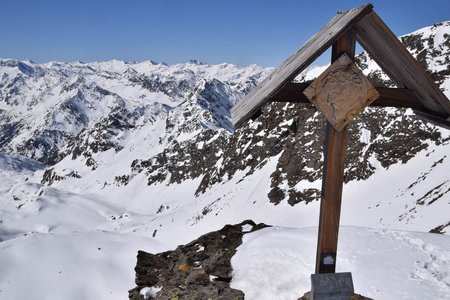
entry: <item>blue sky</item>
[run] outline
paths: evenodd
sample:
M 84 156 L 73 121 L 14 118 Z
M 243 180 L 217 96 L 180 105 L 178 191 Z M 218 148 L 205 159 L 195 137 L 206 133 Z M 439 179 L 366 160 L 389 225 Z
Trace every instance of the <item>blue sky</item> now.
M 120 0 L 75 1 L 55 0 L 0 0 L 0 58 L 30 59 L 37 62 L 60 61 L 88 61 L 117 59 L 129 61 L 151 60 L 173 64 L 195 58 L 210 63 L 230 62 L 239 65 L 257 64 L 265 66 L 276 66 L 301 46 L 308 38 L 322 27 L 338 11 L 360 6 L 368 1 L 278 0 L 269 1 L 259 0 Z M 409 1 L 372 1 L 374 9 L 398 36 L 438 22 L 450 20 L 450 0 Z

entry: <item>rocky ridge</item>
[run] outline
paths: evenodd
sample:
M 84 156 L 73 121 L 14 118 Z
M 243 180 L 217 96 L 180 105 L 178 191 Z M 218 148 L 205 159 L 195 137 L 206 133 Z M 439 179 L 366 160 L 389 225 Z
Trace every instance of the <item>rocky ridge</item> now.
M 208 233 L 189 243 L 178 247 L 174 250 L 156 254 L 139 251 L 137 256 L 136 275 L 136 287 L 129 291 L 129 299 L 135 300 L 154 299 L 237 299 L 244 299 L 244 292 L 229 287 L 232 277 L 231 257 L 235 254 L 237 248 L 242 242 L 243 235 L 267 227 L 265 224 L 256 224 L 250 219 L 239 224 L 233 225 L 227 225 L 220 230 Z

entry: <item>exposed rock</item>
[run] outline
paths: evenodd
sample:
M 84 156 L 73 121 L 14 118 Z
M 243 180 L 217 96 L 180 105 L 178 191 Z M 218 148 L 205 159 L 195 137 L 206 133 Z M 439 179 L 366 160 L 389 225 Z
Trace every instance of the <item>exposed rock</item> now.
M 41 183 L 49 186 L 53 184 L 56 181 L 60 181 L 70 177 L 78 179 L 82 177 L 75 171 L 71 171 L 63 175 L 57 174 L 54 169 L 55 168 L 49 168 L 51 169 L 46 169 L 44 173 L 42 178 Z
M 144 171 L 148 175 L 148 185 L 168 180 L 169 184 L 182 182 L 189 179 L 202 177 L 195 195 L 200 195 L 216 184 L 231 179 L 238 171 L 247 170 L 246 177 L 261 168 L 273 157 L 278 156 L 277 165 L 271 175 L 271 190 L 268 194 L 269 199 L 274 205 L 286 200 L 291 206 L 301 202 L 309 203 L 320 198 L 320 192 L 316 189 L 299 189 L 295 187 L 302 181 L 313 182 L 320 179 L 322 174 L 322 158 L 325 122 L 324 118 L 311 106 L 299 104 L 272 103 L 263 109 L 261 116 L 255 121 L 244 126 L 233 133 L 205 130 L 191 140 L 174 143 L 160 153 L 146 160 L 135 160 L 132 165 L 132 172 L 137 173 Z M 394 164 L 407 162 L 419 152 L 427 148 L 430 143 L 441 144 L 446 142 L 434 125 L 425 123 L 411 114 L 406 114 L 406 109 L 391 109 L 369 108 L 354 120 L 349 129 L 349 143 L 346 156 L 345 182 L 368 179 L 376 170 L 371 158 L 375 157 L 382 167 L 387 169 Z
M 136 275 L 135 282 L 137 286 L 129 291 L 129 298 L 133 300 L 154 299 L 245 299 L 242 291 L 230 288 L 229 284 L 232 278 L 231 257 L 236 253 L 236 249 L 242 242 L 242 236 L 247 233 L 267 227 L 265 224 L 255 224 L 251 219 L 236 225 L 227 225 L 219 231 L 215 231 L 204 235 L 186 245 L 180 246 L 174 250 L 156 254 L 139 251 L 137 256 Z M 153 296 L 144 297 L 143 288 L 152 288 L 159 291 Z
M 447 232 L 443 230 L 447 228 L 448 227 L 450 227 L 450 221 L 445 224 L 443 224 L 434 228 L 429 231 L 430 233 L 434 233 L 443 234 Z

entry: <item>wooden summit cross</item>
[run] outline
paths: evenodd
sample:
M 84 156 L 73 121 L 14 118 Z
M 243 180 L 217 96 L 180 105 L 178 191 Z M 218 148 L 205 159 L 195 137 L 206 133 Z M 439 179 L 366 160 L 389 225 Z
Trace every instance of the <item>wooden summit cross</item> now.
M 239 127 L 259 113 L 262 107 L 269 102 L 278 101 L 283 102 L 312 103 L 327 119 L 322 187 L 318 241 L 316 260 L 316 273 L 334 273 L 335 269 L 343 182 L 345 155 L 348 134 L 347 127 L 354 117 L 368 106 L 410 107 L 422 119 L 450 129 L 450 102 L 438 87 L 428 76 L 426 72 L 404 47 L 392 32 L 372 9 L 372 3 L 358 8 L 338 13 L 318 32 L 307 41 L 304 46 L 285 61 L 268 77 L 256 87 L 240 102 L 231 110 L 234 127 Z M 374 87 L 353 62 L 356 41 L 361 45 L 391 79 L 396 84 L 397 88 Z M 331 66 L 311 83 L 292 83 L 293 79 L 325 51 L 332 46 Z

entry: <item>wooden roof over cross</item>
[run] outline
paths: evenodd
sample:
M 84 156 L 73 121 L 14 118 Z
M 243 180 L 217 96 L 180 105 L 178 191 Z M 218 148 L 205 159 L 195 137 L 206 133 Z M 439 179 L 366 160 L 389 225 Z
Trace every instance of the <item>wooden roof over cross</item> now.
M 238 127 L 259 113 L 262 107 L 270 101 L 313 103 L 316 107 L 327 119 L 324 153 L 324 160 L 317 254 L 316 259 L 316 273 L 335 273 L 340 213 L 344 175 L 346 146 L 348 138 L 348 125 L 367 105 L 378 106 L 409 107 L 423 119 L 444 127 L 450 128 L 450 101 L 429 77 L 426 72 L 373 10 L 372 3 L 358 8 L 338 13 L 318 32 L 307 41 L 304 46 L 285 61 L 231 110 L 234 126 Z M 360 44 L 391 79 L 396 84 L 397 88 L 374 87 L 353 61 L 356 42 Z M 294 83 L 293 79 L 325 51 L 332 46 L 332 64 L 317 78 L 312 82 Z
M 338 13 L 318 32 L 314 35 L 295 53 L 286 60 L 269 76 L 249 93 L 245 98 L 234 106 L 231 111 L 234 126 L 239 127 L 259 112 L 264 105 L 271 101 L 294 102 L 309 102 L 308 98 L 303 95 L 303 91 L 308 87 L 310 83 L 292 83 L 293 79 L 339 39 L 342 35 L 351 30 L 356 31 L 356 40 L 361 45 L 398 87 L 394 89 L 377 87 L 380 96 L 370 105 L 375 106 L 409 107 L 417 114 L 424 119 L 450 129 L 450 102 L 435 83 L 431 80 L 424 69 L 414 58 L 375 12 L 372 4 L 367 4 L 358 8 Z

